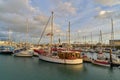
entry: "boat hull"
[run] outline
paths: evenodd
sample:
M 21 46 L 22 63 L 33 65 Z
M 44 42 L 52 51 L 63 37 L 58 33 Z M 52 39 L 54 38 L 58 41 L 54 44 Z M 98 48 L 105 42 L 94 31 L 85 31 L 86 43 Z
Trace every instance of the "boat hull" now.
M 22 52 L 15 53 L 14 56 L 19 57 L 32 57 L 34 55 L 28 51 L 20 51 Z
M 39 56 L 38 53 L 34 52 L 33 55 L 34 57 L 38 57 Z
M 0 54 L 6 55 L 10 55 L 14 53 L 11 51 L 0 51 Z
M 13 56 L 20 57 L 32 57 L 34 55 L 22 55 L 18 54 L 20 55 L 15 55 Z
M 39 53 L 39 59 L 50 62 L 64 64 L 79 64 L 83 63 L 83 59 L 82 58 L 78 59 L 61 59 L 57 57 L 48 56 L 40 55 Z
M 110 67 L 110 63 L 108 61 L 100 60 L 92 60 L 92 63 L 98 65 L 103 66 Z

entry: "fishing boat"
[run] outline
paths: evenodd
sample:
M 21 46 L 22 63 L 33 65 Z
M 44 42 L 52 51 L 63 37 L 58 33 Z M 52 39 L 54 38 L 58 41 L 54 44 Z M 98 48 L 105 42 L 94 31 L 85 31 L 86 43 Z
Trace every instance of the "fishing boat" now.
M 112 54 L 112 49 L 108 52 L 110 52 L 110 55 L 109 53 L 110 57 L 106 57 L 103 53 L 99 53 L 97 57 L 97 59 L 92 60 L 92 63 L 95 64 L 103 66 L 109 66 L 107 67 L 112 66 L 120 66 L 120 55 Z
M 102 31 L 100 29 L 100 39 L 99 44 L 100 42 L 99 47 L 97 50 L 98 51 L 97 58 L 98 59 L 94 59 L 93 58 L 92 63 L 95 64 L 102 66 L 110 66 L 110 59 L 104 55 L 106 54 L 103 53 L 102 42 Z
M 92 62 L 94 64 L 104 66 L 108 66 L 109 67 L 110 66 L 110 62 L 106 56 L 102 53 L 98 53 L 97 58 L 98 59 L 93 59 Z
M 53 50 L 53 46 L 52 42 L 53 36 L 53 11 L 52 13 L 52 20 L 51 33 L 50 37 L 51 41 L 50 42 L 50 47 L 49 45 L 47 50 L 42 49 L 44 50 L 38 51 L 39 55 L 39 59 L 42 60 L 55 63 L 66 64 L 79 64 L 83 63 L 83 60 L 80 55 L 80 52 L 74 51 L 70 51 L 70 49 L 68 49 L 64 51 L 61 49 L 60 51 L 60 47 L 58 51 L 58 48 L 55 46 Z M 69 38 L 70 36 L 70 21 L 69 24 L 69 28 L 68 33 L 69 31 Z M 70 37 L 69 39 L 69 45 L 70 43 Z
M 98 65 L 103 66 L 110 67 L 110 64 L 108 60 L 104 60 L 96 59 L 98 60 L 93 60 L 92 63 Z

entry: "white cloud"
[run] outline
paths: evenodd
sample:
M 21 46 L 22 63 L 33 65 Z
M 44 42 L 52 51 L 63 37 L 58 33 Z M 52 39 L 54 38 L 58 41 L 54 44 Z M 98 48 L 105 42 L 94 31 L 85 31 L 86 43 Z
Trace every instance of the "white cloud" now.
M 13 31 L 18 32 L 16 31 L 23 32 L 22 30 L 24 30 L 26 26 L 26 18 L 29 17 L 31 16 L 29 15 L 33 15 L 33 13 L 36 9 L 29 4 L 29 0 L 1 0 L 0 3 L 0 11 L 1 9 L 0 14 L 0 22 L 4 24 L 4 27 L 8 27 L 12 26 Z
M 73 3 L 67 2 L 64 3 L 59 5 L 59 7 L 61 11 L 62 13 L 62 11 L 65 12 L 73 14 L 77 13 L 76 12 L 76 8 L 71 4 Z
M 96 2 L 101 4 L 104 5 L 111 6 L 115 5 L 120 4 L 120 0 L 95 0 Z
M 1 12 L 0 13 L 15 13 L 22 14 L 22 15 L 26 13 L 31 13 L 35 11 L 35 7 L 34 9 L 29 3 L 29 0 L 1 0 L 0 4 L 0 8 Z
M 82 0 L 75 0 L 77 1 L 71 0 L 47 0 L 39 6 L 39 3 L 36 5 L 37 1 L 38 2 L 40 2 L 43 0 L 36 0 L 36 3 L 32 3 L 32 0 L 0 0 L 0 30 L 4 31 L 2 32 L 7 32 L 9 27 L 13 32 L 14 35 L 15 33 L 15 36 L 22 35 L 20 36 L 25 36 L 27 23 L 26 24 L 26 19 L 28 16 L 29 20 L 29 34 L 33 36 L 36 35 L 40 36 L 42 31 L 46 24 L 48 20 L 50 13 L 48 12 L 53 10 L 55 13 L 54 17 L 55 17 L 54 28 L 56 31 L 54 32 L 57 32 L 57 30 L 60 30 L 60 33 L 64 33 L 61 30 L 61 26 L 63 26 L 62 29 L 65 30 L 69 19 L 71 22 L 72 30 L 80 29 L 83 31 L 84 31 L 88 32 L 87 30 L 89 29 L 89 33 L 98 29 L 98 27 L 102 26 L 103 23 L 100 22 L 100 20 L 93 21 L 93 17 L 98 14 L 99 16 L 102 15 L 107 16 L 103 14 L 109 11 L 114 11 L 110 14 L 108 15 L 109 17 L 112 13 L 113 14 L 118 17 L 119 17 L 120 12 L 116 12 L 120 10 L 118 8 L 116 11 L 112 9 L 114 8 L 109 7 L 109 9 L 103 9 L 105 10 L 104 12 L 101 6 L 105 5 L 110 6 L 116 5 L 120 3 L 120 0 L 90 0 L 92 1 L 87 0 L 88 1 Z M 47 29 L 45 33 L 50 32 L 50 24 L 49 24 Z M 95 1 L 98 3 L 102 4 L 100 7 L 98 4 L 98 6 L 93 2 Z M 47 8 L 44 9 L 44 5 L 46 5 L 47 3 Z M 42 10 L 44 11 L 40 11 L 40 9 Z M 105 22 L 104 24 L 107 22 L 103 21 Z M 35 7 L 32 6 L 34 6 L 35 4 Z M 101 11 L 100 13 L 98 12 Z M 89 1 L 89 3 L 87 2 Z M 91 23 L 92 22 L 94 23 Z
M 99 12 L 97 16 L 94 17 L 99 18 L 107 18 L 105 19 L 110 18 L 114 15 L 112 11 L 105 11 L 103 10 Z
M 106 14 L 106 11 L 100 11 L 99 15 L 103 15 Z
M 0 0 L 0 23 L 3 25 L 0 25 L 0 29 L 1 28 L 3 32 L 8 31 L 8 28 L 13 31 L 13 34 L 17 34 L 14 36 L 18 35 L 17 36 L 21 35 L 26 34 L 27 24 L 26 20 L 28 17 L 29 23 L 28 21 L 29 27 L 29 36 L 32 35 L 39 35 L 39 37 L 48 20 L 48 16 L 47 16 L 44 14 L 37 14 L 41 11 L 37 9 L 39 8 L 36 8 L 32 6 L 31 7 L 30 0 Z M 56 25 L 58 24 L 53 23 Z M 59 26 L 54 26 L 57 27 Z M 6 35 L 7 37 L 7 34 Z
M 77 8 L 73 6 L 71 2 L 61 2 L 56 6 L 58 7 L 53 10 L 59 15 L 57 16 L 66 16 L 75 15 L 77 11 Z
M 118 10 L 108 10 L 104 11 L 106 10 L 101 10 L 98 14 L 98 15 L 94 17 L 99 18 L 103 19 L 101 18 L 106 19 L 111 19 L 109 18 L 119 19 L 120 17 L 120 11 Z

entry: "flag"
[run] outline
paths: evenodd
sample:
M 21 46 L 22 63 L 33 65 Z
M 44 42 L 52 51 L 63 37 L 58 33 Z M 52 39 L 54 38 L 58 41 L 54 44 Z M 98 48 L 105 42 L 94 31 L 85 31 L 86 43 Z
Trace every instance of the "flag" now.
M 47 33 L 46 36 L 53 36 L 53 34 L 51 33 Z

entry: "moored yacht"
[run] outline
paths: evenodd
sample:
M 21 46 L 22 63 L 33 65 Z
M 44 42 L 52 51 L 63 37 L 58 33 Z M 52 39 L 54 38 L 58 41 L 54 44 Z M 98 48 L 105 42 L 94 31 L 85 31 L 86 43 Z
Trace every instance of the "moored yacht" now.
M 47 54 L 47 53 L 43 51 L 45 53 L 40 53 L 39 55 L 39 59 L 50 62 L 58 63 L 65 64 L 79 64 L 83 63 L 83 61 L 81 57 L 79 52 L 73 51 L 61 51 L 56 54 L 58 55 L 54 55 L 54 53 L 50 54 Z
M 31 50 L 25 50 L 23 49 L 21 50 L 22 49 L 14 51 L 14 54 L 13 55 L 17 57 L 32 57 L 33 55 L 33 51 Z
M 0 54 L 9 54 L 9 55 L 13 54 L 14 51 L 14 47 L 10 46 L 0 46 Z
M 83 63 L 83 59 L 81 57 L 80 52 L 76 51 L 71 51 L 70 48 L 70 21 L 69 24 L 69 30 L 68 28 L 69 36 L 69 47 L 66 48 L 68 49 L 63 50 L 60 48 L 58 49 L 56 45 L 53 50 L 52 46 L 53 47 L 52 41 L 53 37 L 53 11 L 52 13 L 52 17 L 51 18 L 52 22 L 51 26 L 52 24 L 51 29 L 50 38 L 51 42 L 50 40 L 50 45 L 49 45 L 47 50 L 42 49 L 44 50 L 40 49 L 42 50 L 38 51 L 39 55 L 39 59 L 42 60 L 55 63 L 66 64 L 79 64 Z

